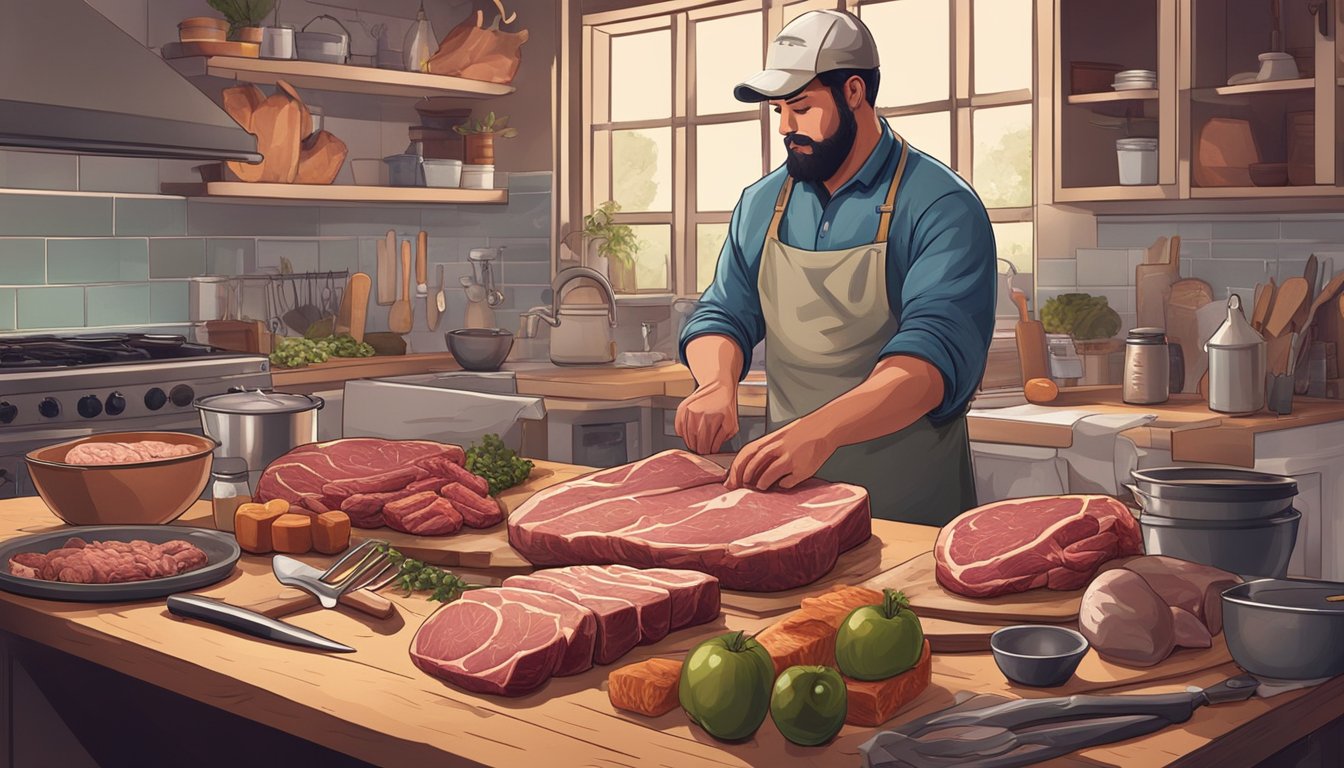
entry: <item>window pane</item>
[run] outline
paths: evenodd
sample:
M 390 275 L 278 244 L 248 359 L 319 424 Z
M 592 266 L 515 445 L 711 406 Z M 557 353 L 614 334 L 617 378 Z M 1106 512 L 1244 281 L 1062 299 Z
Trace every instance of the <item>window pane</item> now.
M 879 47 L 883 77 L 879 85 L 877 106 L 881 107 L 916 104 L 948 99 L 950 94 L 950 56 L 949 43 L 951 32 L 948 0 L 896 0 L 892 2 L 859 5 L 859 15 L 871 31 Z
M 696 128 L 696 182 L 697 210 L 702 211 L 731 211 L 745 188 L 761 178 L 760 121 L 752 121 L 700 126 Z
M 934 157 L 950 167 L 952 163 L 950 114 L 946 112 L 887 117 L 893 130 L 909 141 L 912 146 Z
M 1031 88 L 1033 11 L 1030 0 L 974 0 L 973 17 L 974 54 L 974 92 L 981 94 Z
M 767 140 L 769 146 L 770 168 L 774 169 L 784 164 L 787 157 L 787 149 L 783 140 L 783 136 L 779 133 L 780 121 L 780 116 L 772 110 L 768 110 L 770 128 Z
M 763 67 L 763 15 L 759 11 L 703 21 L 695 24 L 696 66 L 696 113 L 702 115 L 749 110 L 753 105 L 738 101 L 733 95 L 734 86 L 755 74 Z
M 666 225 L 630 225 L 637 240 L 637 253 L 635 259 L 635 272 L 637 291 L 669 291 L 669 269 L 671 248 L 670 227 Z
M 783 11 L 783 25 L 785 26 L 799 16 L 806 12 L 814 10 L 837 9 L 837 2 L 834 0 L 799 0 L 801 1 L 786 4 Z
M 698 224 L 696 228 L 697 232 L 696 245 L 696 290 L 701 293 L 708 287 L 714 278 L 718 259 L 729 230 L 729 223 Z
M 613 196 L 625 212 L 655 211 L 662 212 L 671 211 L 672 187 L 671 158 L 672 128 L 654 128 L 650 129 L 612 131 L 612 174 Z
M 669 118 L 671 114 L 672 78 L 671 31 L 666 29 L 611 38 L 610 64 L 611 92 L 611 121 L 622 121 Z
M 1012 287 L 1018 288 L 1026 292 L 1029 298 L 1033 295 L 1033 247 L 1034 226 L 1032 222 L 992 223 L 996 244 L 997 256 L 1010 262 L 1017 269 L 1017 275 L 1012 278 Z M 1019 312 L 1012 302 L 1008 289 L 1007 275 L 1008 271 L 1004 265 L 998 263 L 996 267 L 1001 276 L 996 305 L 996 315 L 1003 317 L 1016 317 Z M 1039 312 L 1039 308 L 1032 306 L 1033 311 Z
M 1032 204 L 1032 159 L 1031 104 L 974 110 L 972 117 L 973 144 L 974 148 L 972 180 L 974 187 L 987 207 L 1024 207 Z

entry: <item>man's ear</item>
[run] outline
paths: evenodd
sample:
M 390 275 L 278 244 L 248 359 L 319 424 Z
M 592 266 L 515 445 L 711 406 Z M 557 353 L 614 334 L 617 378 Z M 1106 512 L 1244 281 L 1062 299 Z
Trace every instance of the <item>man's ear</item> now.
M 866 101 L 866 85 L 861 77 L 855 75 L 847 79 L 844 86 L 844 92 L 847 103 L 851 110 L 857 110 Z

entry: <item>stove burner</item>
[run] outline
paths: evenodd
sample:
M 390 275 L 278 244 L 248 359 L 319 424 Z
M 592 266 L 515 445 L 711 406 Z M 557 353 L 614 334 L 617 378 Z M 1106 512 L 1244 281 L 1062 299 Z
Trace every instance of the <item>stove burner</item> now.
M 185 337 L 176 335 L 103 333 L 75 335 L 63 337 L 48 335 L 25 337 L 0 337 L 0 371 L 54 369 L 116 364 L 132 364 L 158 360 L 167 360 L 197 357 L 228 356 L 236 354 L 205 345 L 186 342 Z

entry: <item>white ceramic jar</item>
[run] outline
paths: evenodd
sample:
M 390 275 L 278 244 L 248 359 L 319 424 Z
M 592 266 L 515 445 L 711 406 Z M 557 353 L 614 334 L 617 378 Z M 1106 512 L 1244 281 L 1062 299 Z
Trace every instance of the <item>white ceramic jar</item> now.
M 492 189 L 494 185 L 494 165 L 463 164 L 461 174 L 461 188 L 482 189 Z
M 1124 185 L 1157 185 L 1158 173 L 1158 140 L 1149 138 L 1125 138 L 1116 141 L 1119 176 L 1119 184 Z

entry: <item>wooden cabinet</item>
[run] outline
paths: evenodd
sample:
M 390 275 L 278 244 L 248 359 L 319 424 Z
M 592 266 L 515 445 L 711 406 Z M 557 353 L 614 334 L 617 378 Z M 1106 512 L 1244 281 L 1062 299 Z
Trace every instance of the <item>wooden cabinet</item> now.
M 1344 48 L 1339 45 L 1337 0 L 1274 2 L 1270 0 L 1135 0 L 1123 3 L 1099 3 L 1092 0 L 1052 0 L 1037 7 L 1053 14 L 1053 99 L 1054 202 L 1062 203 L 1168 200 L 1302 198 L 1344 195 L 1344 175 L 1340 170 L 1341 89 L 1344 85 Z M 1156 139 L 1157 157 L 1152 183 L 1121 184 L 1116 140 L 1131 137 Z M 1114 90 L 1104 80 L 1110 70 L 1152 70 L 1157 74 L 1152 88 Z

